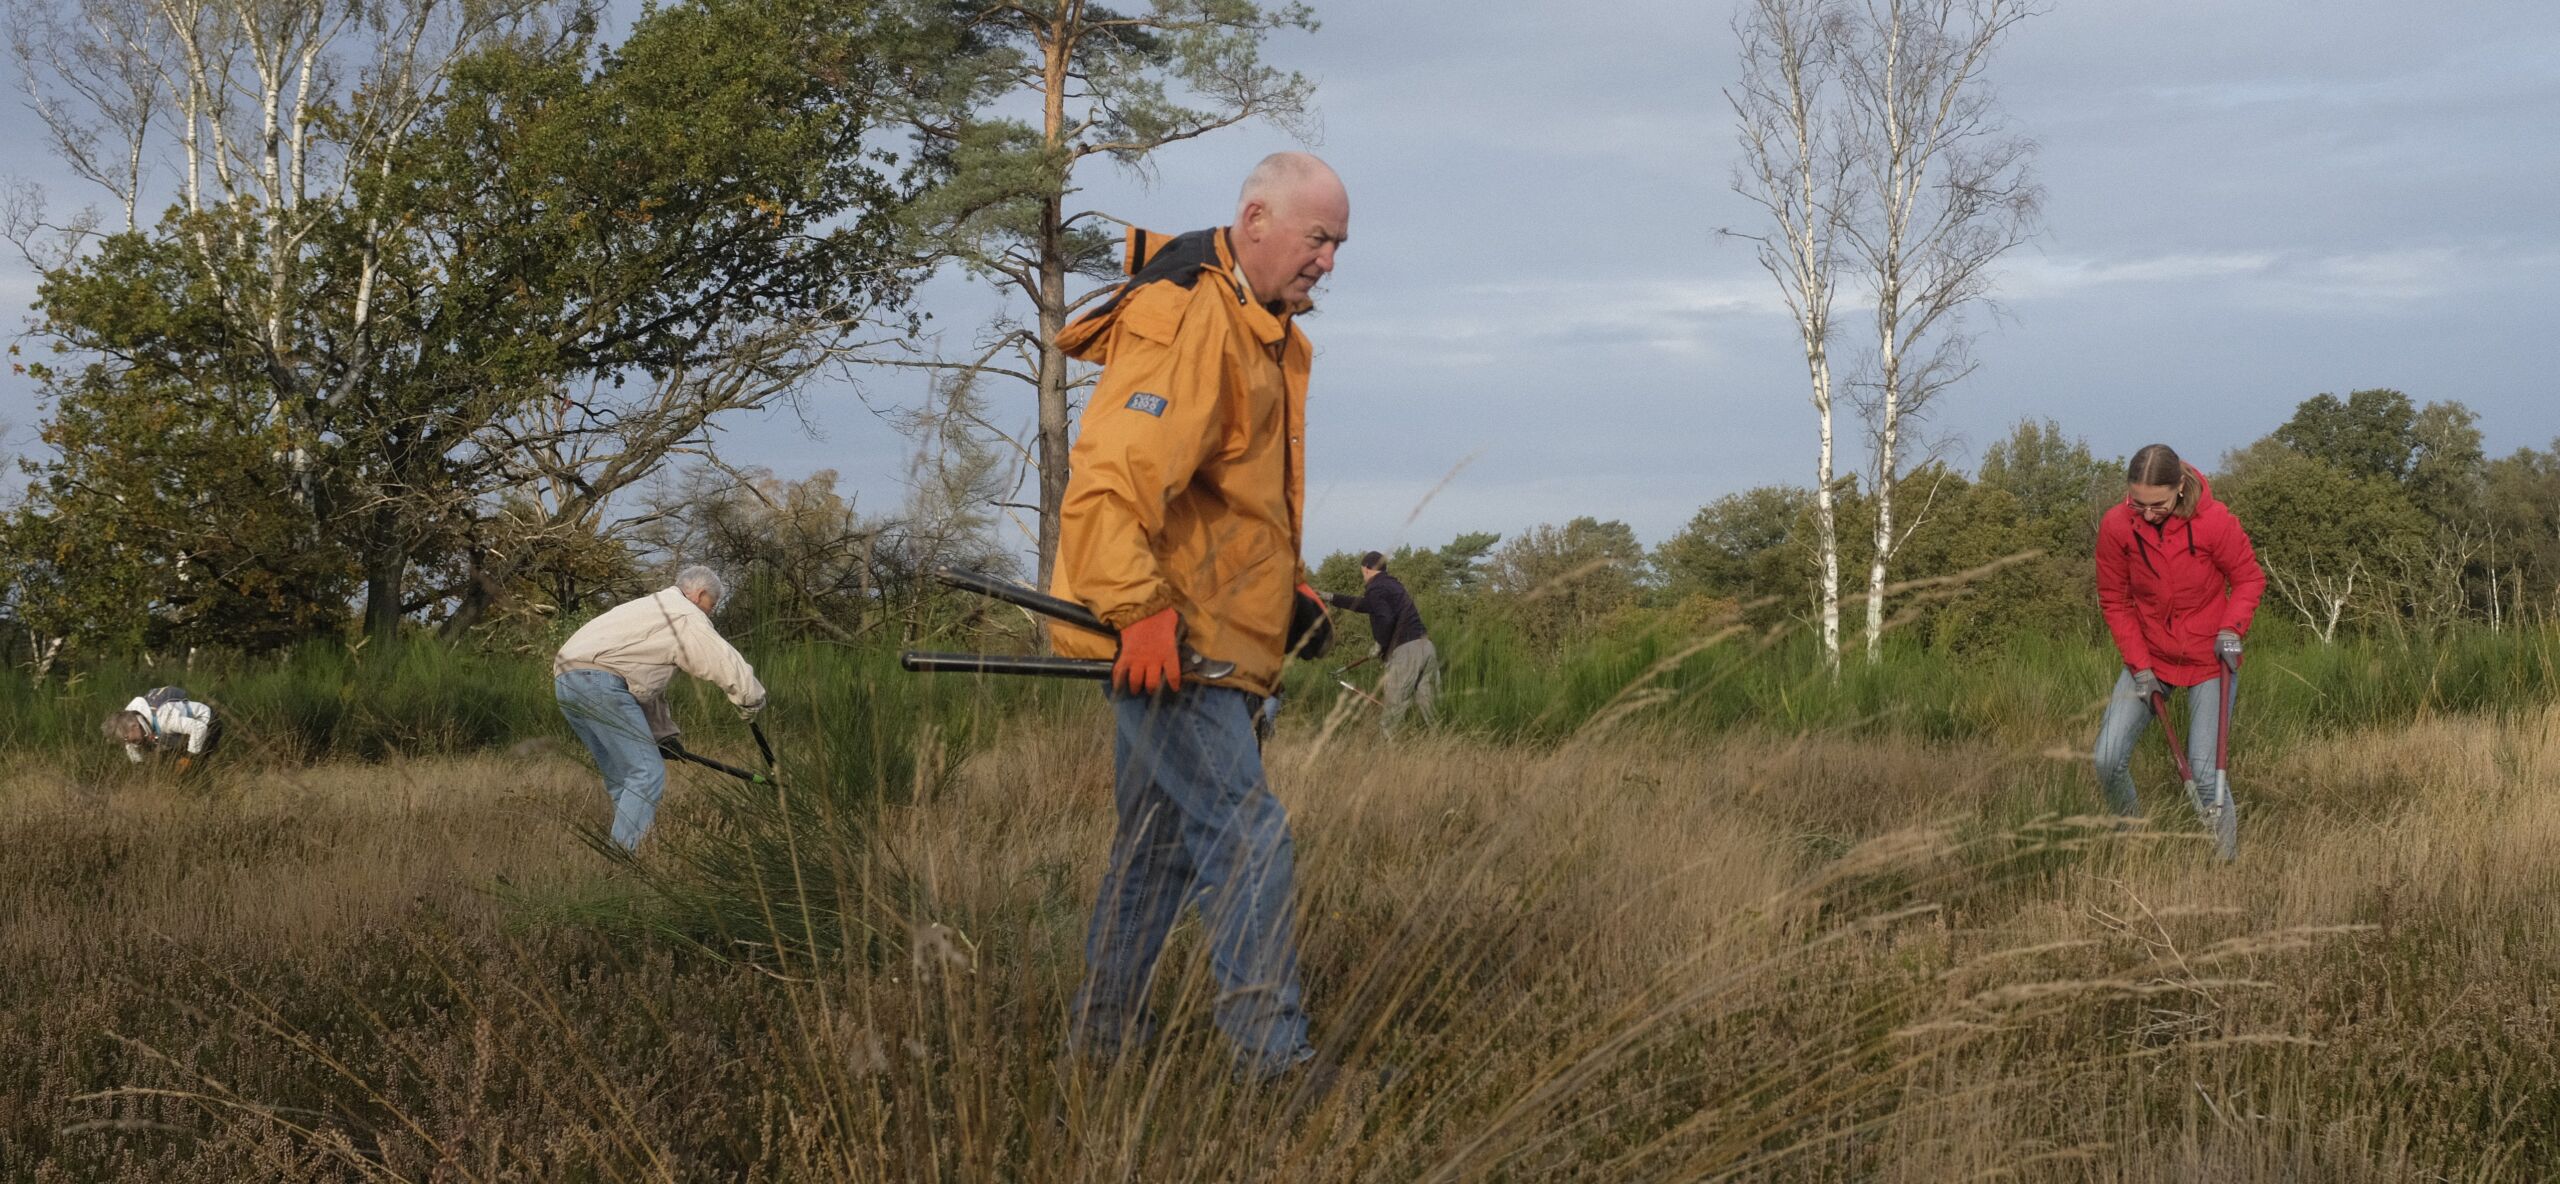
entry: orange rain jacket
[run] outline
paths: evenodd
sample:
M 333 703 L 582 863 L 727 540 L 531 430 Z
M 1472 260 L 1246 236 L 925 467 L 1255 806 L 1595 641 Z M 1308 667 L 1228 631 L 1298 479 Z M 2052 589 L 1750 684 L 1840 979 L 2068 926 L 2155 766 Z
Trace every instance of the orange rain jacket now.
M 1104 365 L 1071 453 L 1052 594 L 1084 604 L 1116 630 L 1171 606 L 1180 611 L 1190 647 L 1210 659 L 1234 662 L 1235 675 L 1215 682 L 1263 694 L 1276 692 L 1301 567 L 1305 402 L 1312 346 L 1291 321 L 1298 309 L 1267 306 L 1250 299 L 1223 228 L 1165 237 L 1131 228 L 1125 267 L 1131 278 L 1100 307 L 1064 329 L 1060 344 L 1071 357 Z M 1112 657 L 1117 643 L 1098 633 L 1052 624 L 1052 645 L 1064 657 Z

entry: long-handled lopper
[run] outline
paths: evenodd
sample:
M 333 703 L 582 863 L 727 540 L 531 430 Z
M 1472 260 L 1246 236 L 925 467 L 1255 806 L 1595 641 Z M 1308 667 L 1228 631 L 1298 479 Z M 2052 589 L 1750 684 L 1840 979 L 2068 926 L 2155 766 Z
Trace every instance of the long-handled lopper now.
M 2220 695 L 2216 763 L 2210 788 L 2200 786 L 2176 729 L 2172 726 L 2165 692 L 2154 692 L 2151 704 L 2188 797 L 2203 824 L 2213 837 L 2218 858 L 2227 862 L 2237 857 L 2236 807 L 2230 794 L 2227 771 L 2229 728 L 2236 685 L 2236 664 L 2226 657 Z
M 1109 679 L 1113 664 L 1110 660 L 906 651 L 900 657 L 901 668 L 913 672 L 968 672 L 1074 678 Z M 940 568 L 932 574 L 946 585 L 986 595 L 1082 629 L 1114 637 L 1118 633 L 1083 606 L 1023 586 L 966 569 Z M 1236 666 L 1231 662 L 1209 659 L 1185 646 L 1181 651 L 1185 677 L 1216 679 L 1233 675 Z
M 2231 723 L 2236 697 L 2236 686 L 2240 657 L 2235 654 L 2222 654 L 2224 676 L 2221 680 L 2214 794 L 2215 811 L 2213 827 L 2217 852 L 2224 861 L 2235 860 L 2237 852 L 2236 802 L 2230 789 L 2228 769 Z
M 1354 684 L 1346 677 L 1348 673 L 1375 659 L 1374 654 L 1355 661 L 1332 672 L 1333 680 L 1342 688 L 1383 709 L 1385 705 L 1381 699 Z
M 659 752 L 665 757 L 693 763 L 753 784 L 777 784 L 771 776 L 735 766 L 687 750 L 673 735 L 657 741 Z M 762 743 L 760 733 L 758 739 Z

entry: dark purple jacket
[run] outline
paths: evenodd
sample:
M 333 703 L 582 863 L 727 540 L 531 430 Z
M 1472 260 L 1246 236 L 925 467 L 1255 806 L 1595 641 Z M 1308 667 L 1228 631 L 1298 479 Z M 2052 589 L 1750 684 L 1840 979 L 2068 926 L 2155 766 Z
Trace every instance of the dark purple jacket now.
M 1427 630 L 1407 591 L 1395 577 L 1383 572 L 1367 582 L 1361 594 L 1355 596 L 1327 593 L 1326 600 L 1335 607 L 1363 613 L 1369 617 L 1381 661 L 1397 646 L 1426 636 Z

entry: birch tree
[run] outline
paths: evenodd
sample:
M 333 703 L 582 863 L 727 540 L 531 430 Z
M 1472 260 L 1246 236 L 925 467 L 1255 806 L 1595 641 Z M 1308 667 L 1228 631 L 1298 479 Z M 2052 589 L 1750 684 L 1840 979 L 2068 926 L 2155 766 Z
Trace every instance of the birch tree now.
M 1766 229 L 1760 233 L 1726 232 L 1756 243 L 1756 258 L 1775 281 L 1800 337 L 1817 425 L 1816 473 L 1812 492 L 1821 652 L 1836 677 L 1840 660 L 1841 570 L 1836 497 L 1833 372 L 1831 363 L 1832 305 L 1838 282 L 1849 155 L 1839 137 L 1841 8 L 1830 0 L 1755 0 L 1735 19 L 1743 77 L 1726 96 L 1736 112 L 1741 158 L 1734 171 L 1733 188 L 1767 215 Z
M 273 457 L 227 504 L 297 507 L 307 552 L 352 552 L 362 581 L 366 633 L 387 640 L 410 615 L 450 606 L 449 633 L 467 628 L 533 557 L 613 533 L 610 501 L 672 456 L 709 451 L 719 419 L 787 400 L 816 372 L 905 329 L 891 316 L 918 273 L 899 249 L 894 213 L 932 171 L 884 159 L 873 137 L 940 68 L 914 51 L 904 6 L 828 0 L 688 0 L 650 10 L 618 47 L 599 42 L 592 13 L 571 0 L 407 0 L 355 8 L 312 0 L 64 0 L 82 6 L 136 3 L 155 16 L 173 210 L 152 227 L 108 235 L 46 276 L 44 332 L 70 360 L 42 375 L 61 406 L 99 405 L 101 430 L 50 461 L 41 514 L 66 520 L 122 513 L 90 478 L 148 451 L 149 404 L 183 399 L 189 430 L 217 431 L 223 456 Z M 153 542 L 144 570 L 165 568 L 174 543 Z
M 584 19 L 571 0 L 399 0 L 370 6 L 298 0 L 20 0 L 12 6 L 12 44 L 34 107 L 73 172 L 111 191 L 124 213 L 120 236 L 165 238 L 185 268 L 149 291 L 164 307 L 89 299 L 93 316 L 54 315 L 133 278 L 95 265 L 113 253 L 77 256 L 48 272 L 49 316 L 41 332 L 90 363 L 62 368 L 60 378 L 96 394 L 166 386 L 181 352 L 214 364 L 228 380 L 212 396 L 241 402 L 282 469 L 283 494 L 310 522 L 305 548 L 351 542 L 363 555 L 366 624 L 378 635 L 395 625 L 404 606 L 401 578 L 419 526 L 399 510 L 422 489 L 441 485 L 432 465 L 407 462 L 400 450 L 432 436 L 435 422 L 390 394 L 400 383 L 385 351 L 404 336 L 379 324 L 389 268 L 407 228 L 366 213 L 361 191 L 382 181 L 402 146 L 434 107 L 453 65 L 486 43 Z M 138 211 L 164 203 L 170 213 L 147 229 Z M 207 409 L 206 422 L 240 420 L 227 408 Z
M 2425 554 L 2434 528 L 2387 473 L 2358 472 L 2325 458 L 2305 455 L 2272 436 L 2223 457 L 2213 492 L 2247 525 L 2275 601 L 2289 608 L 2325 643 L 2333 639 L 2341 625 L 2389 625 L 2401 615 L 2400 596 L 2389 578 L 2401 557 Z
M 1873 303 L 1874 372 L 1866 409 L 1873 432 L 1872 481 L 1875 515 L 1868 576 L 1866 653 L 1869 663 L 1880 661 L 1889 566 L 1907 533 L 1897 525 L 1895 499 L 1908 424 L 1974 367 L 1964 312 L 1990 297 L 1993 264 L 2036 229 L 2041 193 L 2031 180 L 2032 142 L 2011 133 L 1985 76 L 1995 49 L 2014 27 L 2037 11 L 2029 0 L 1862 0 L 1837 7 L 1838 20 L 1826 26 L 1838 37 L 1840 115 L 1850 195 L 1840 223 L 1864 293 Z
M 952 182 L 916 209 L 917 223 L 941 249 L 1030 309 L 1026 320 L 998 319 L 972 360 L 921 362 L 931 368 L 1008 376 L 1035 390 L 1038 409 L 1030 453 L 1038 482 L 1038 580 L 1045 587 L 1053 567 L 1065 487 L 1073 381 L 1057 337 L 1074 312 L 1106 288 L 1097 283 L 1071 293 L 1074 280 L 1106 281 L 1116 277 L 1114 218 L 1072 205 L 1078 167 L 1099 156 L 1144 175 L 1158 149 L 1260 117 L 1304 139 L 1312 82 L 1261 61 L 1263 39 L 1283 29 L 1314 30 L 1315 22 L 1307 5 L 1246 0 L 1151 0 L 1142 10 L 1126 12 L 1078 0 L 1000 0 L 963 6 L 950 50 L 972 76 L 961 84 L 973 113 L 963 118 L 921 117 L 916 126 L 928 154 L 952 166 Z M 1036 122 L 1008 114 L 1023 105 L 1037 109 Z
M 45 128 L 54 154 L 77 176 L 109 192 L 118 202 L 124 232 L 138 229 L 138 208 L 143 199 L 150 133 L 164 116 L 165 79 L 173 66 L 149 0 L 85 0 L 68 13 L 46 0 L 10 0 L 6 8 L 19 85 L 28 106 Z

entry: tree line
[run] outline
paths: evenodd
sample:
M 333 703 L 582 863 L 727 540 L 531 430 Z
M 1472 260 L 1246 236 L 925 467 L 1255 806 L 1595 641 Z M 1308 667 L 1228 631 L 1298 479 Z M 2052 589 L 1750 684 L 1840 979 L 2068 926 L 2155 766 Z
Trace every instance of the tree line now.
M 2346 634 L 2400 638 L 2466 624 L 2496 628 L 2547 623 L 2560 613 L 2560 440 L 2493 459 L 2485 454 L 2476 415 L 2457 401 L 2418 404 L 2400 391 L 2372 389 L 2305 399 L 2275 431 L 2212 462 L 2190 457 L 2250 532 L 2270 584 L 2259 622 L 2280 621 L 2326 643 Z M 1654 630 L 1696 636 L 1722 630 L 1815 632 L 1823 617 L 1823 565 L 1814 489 L 1774 484 L 1730 494 L 1703 506 L 1679 531 L 1648 550 L 1624 521 L 1585 516 L 1504 536 L 1470 531 L 1439 547 L 1398 547 L 1388 562 L 1432 624 L 1503 630 L 1550 657 L 1596 637 Z M 2020 636 L 2102 643 L 2105 635 L 2095 598 L 2094 551 L 2099 515 L 2125 495 L 2125 458 L 2100 455 L 2052 419 L 2027 420 L 1987 447 L 1971 473 L 1934 460 L 1900 474 L 1906 515 L 1897 550 L 1898 593 L 1875 641 L 1897 633 L 1941 653 L 1979 652 Z M 1868 563 L 1876 499 L 1851 475 L 1831 490 L 1843 561 Z M 1346 592 L 1360 585 L 1357 554 L 1337 551 L 1317 565 L 1318 586 Z
M 1294 121 L 1311 85 L 1260 60 L 1266 35 L 1314 26 L 1303 5 L 1161 0 L 1128 13 L 1071 0 L 692 0 L 649 6 L 617 32 L 589 0 L 10 0 L 11 47 L 56 157 L 112 201 L 59 215 L 44 191 L 22 185 L 0 199 L 0 228 L 39 271 L 36 323 L 13 363 L 39 387 L 42 444 L 0 523 L 0 611 L 40 663 L 75 649 L 273 648 L 314 636 L 389 638 L 423 627 L 456 638 L 499 619 L 571 611 L 624 582 L 642 555 L 744 548 L 747 517 L 793 527 L 757 545 L 794 552 L 793 565 L 766 565 L 790 617 L 824 633 L 856 602 L 876 601 L 920 555 L 989 550 L 965 535 L 1027 478 L 1041 522 L 1054 522 L 1071 388 L 1053 335 L 1112 265 L 1107 219 L 1066 205 L 1078 163 L 1098 156 L 1141 171 L 1155 149 L 1251 118 Z M 823 481 L 729 473 L 716 449 L 724 424 L 794 403 L 814 380 L 889 365 L 926 366 L 938 375 L 930 406 L 906 415 L 920 451 L 914 505 L 856 523 Z M 1031 310 L 986 328 L 976 346 L 946 358 L 911 301 L 919 280 L 954 265 L 988 279 Z M 1012 441 L 984 416 L 982 385 L 1010 373 L 1039 388 L 1036 435 Z M 827 559 L 790 541 L 834 515 Z
M 5 0 L 19 72 L 58 158 L 113 200 L 62 216 L 32 187 L 0 194 L 0 229 L 40 270 L 36 324 L 12 355 L 40 389 L 43 444 L 0 514 L 0 621 L 39 668 L 76 650 L 274 649 L 313 637 L 530 636 L 643 583 L 676 555 L 736 571 L 758 630 L 850 644 L 884 636 L 1019 631 L 1015 622 L 939 595 L 929 573 L 946 562 L 1010 570 L 1015 536 L 1035 540 L 1030 577 L 1046 581 L 1079 375 L 1055 349 L 1057 330 L 1116 278 L 1113 219 L 1072 203 L 1079 168 L 1101 161 L 1144 173 L 1159 149 L 1254 118 L 1300 127 L 1313 86 L 1261 59 L 1266 38 L 1316 27 L 1303 4 L 1161 0 L 1129 13 L 1072 0 L 689 0 L 650 7 L 615 32 L 589 0 Z M 1992 265 L 2037 224 L 2030 150 L 1992 103 L 1986 65 L 2032 4 L 1752 0 L 1737 17 L 1736 191 L 1767 220 L 1743 231 L 1795 318 L 1820 431 L 1813 482 L 1725 496 L 1650 551 L 1623 522 L 1591 517 L 1397 552 L 1396 567 L 1435 620 L 1497 622 L 1546 649 L 1638 622 L 1701 629 L 1809 626 L 1836 667 L 1846 617 L 1870 655 L 1896 630 L 1959 650 L 2019 632 L 2094 632 L 2086 569 L 2095 518 L 2121 474 L 2050 420 L 2022 425 L 1968 473 L 1915 455 L 1905 424 L 1971 370 L 1966 315 L 1989 299 Z M 2270 436 L 2221 460 L 2216 486 L 2260 538 L 2277 611 L 2321 637 L 2547 615 L 2555 573 L 2554 454 L 2485 458 L 2469 409 L 2365 390 L 2308 400 Z M 927 372 L 930 397 L 893 417 L 915 445 L 903 504 L 857 509 L 827 471 L 792 479 L 723 463 L 718 440 L 740 416 L 791 408 L 813 382 L 888 368 Z M 1005 312 L 953 339 L 913 307 L 916 284 L 950 268 L 1006 296 Z M 1863 462 L 1834 464 L 1834 399 L 1867 420 Z M 1010 383 L 1036 410 L 1018 436 L 992 411 Z M 1342 554 L 1320 566 L 1328 587 L 1357 583 Z M 1845 289 L 1862 325 L 1833 317 Z

